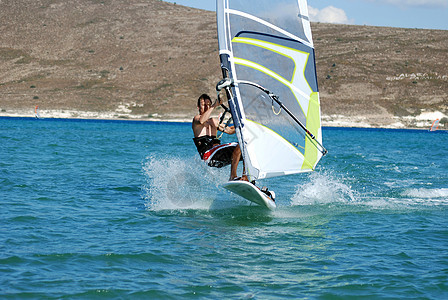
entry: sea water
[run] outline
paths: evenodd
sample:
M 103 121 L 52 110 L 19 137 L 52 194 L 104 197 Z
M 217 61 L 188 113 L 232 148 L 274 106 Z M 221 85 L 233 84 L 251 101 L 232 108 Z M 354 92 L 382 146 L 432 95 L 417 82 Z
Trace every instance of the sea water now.
M 276 191 L 278 209 L 271 212 L 250 204 L 220 187 L 229 177 L 230 168 L 210 169 L 201 162 L 193 144 L 190 124 L 167 123 L 0 118 L 0 298 L 76 298 L 209 299 L 226 298 L 285 299 L 309 298 L 332 299 L 369 298 L 448 299 L 448 133 L 442 131 L 323 128 L 324 145 L 330 151 L 313 173 L 274 178 L 259 183 Z

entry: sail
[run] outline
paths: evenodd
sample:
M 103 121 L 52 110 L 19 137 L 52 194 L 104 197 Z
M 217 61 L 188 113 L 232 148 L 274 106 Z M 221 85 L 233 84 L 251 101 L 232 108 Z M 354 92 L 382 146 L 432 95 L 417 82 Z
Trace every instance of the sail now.
M 229 90 L 230 97 L 229 104 L 248 174 L 251 180 L 312 171 L 326 150 L 322 146 L 320 107 L 315 62 L 315 56 L 306 0 L 281 0 L 277 1 L 265 0 L 217 0 L 217 14 L 219 49 L 223 75 L 233 80 L 234 84 Z M 276 96 L 271 97 L 269 92 Z
M 35 107 L 35 118 L 38 119 L 40 118 L 39 107 L 37 104 Z
M 439 123 L 439 119 L 436 119 L 432 124 L 430 128 L 430 131 L 436 131 L 438 129 Z

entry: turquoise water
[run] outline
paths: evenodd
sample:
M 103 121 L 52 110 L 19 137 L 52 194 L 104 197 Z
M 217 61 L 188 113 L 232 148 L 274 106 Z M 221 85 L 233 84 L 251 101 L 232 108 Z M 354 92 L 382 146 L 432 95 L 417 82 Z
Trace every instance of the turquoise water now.
M 184 124 L 0 118 L 0 298 L 142 298 L 146 299 L 225 298 L 285 299 L 310 298 L 328 299 L 373 298 L 437 299 L 448 298 L 448 132 L 324 128 L 324 143 L 329 152 L 314 173 L 267 180 L 262 183 L 276 191 L 279 208 L 273 212 L 265 211 L 232 195 L 219 186 L 228 179 L 229 169 L 209 169 L 201 163 L 192 141 L 190 124 Z

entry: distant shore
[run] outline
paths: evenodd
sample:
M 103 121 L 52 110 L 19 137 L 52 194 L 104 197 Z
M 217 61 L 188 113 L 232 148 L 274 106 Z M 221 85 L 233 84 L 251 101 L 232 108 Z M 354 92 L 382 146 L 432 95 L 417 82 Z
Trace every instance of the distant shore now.
M 0 54 L 0 116 L 21 117 L 34 117 L 36 105 L 40 107 L 40 116 L 45 119 L 53 118 L 190 122 L 196 111 L 196 99 L 202 94 L 216 95 L 216 83 L 223 77 L 220 65 L 216 21 L 216 13 L 155 0 L 139 1 L 104 1 L 80 0 L 74 5 L 65 1 L 3 1 Z M 448 129 L 448 69 L 447 65 L 448 31 L 319 23 L 312 23 L 317 78 L 323 125 L 338 127 L 428 129 L 436 118 L 440 119 L 440 128 Z
M 399 117 L 387 118 L 387 124 L 381 125 L 369 123 L 369 118 L 364 116 L 323 115 L 322 116 L 322 126 L 329 127 L 345 127 L 368 128 L 412 129 L 427 129 L 432 125 L 433 121 L 437 119 L 441 120 L 448 117 L 440 112 L 436 111 L 434 112 L 424 112 L 418 116 L 412 117 Z M 155 114 L 151 116 L 138 115 L 126 113 L 108 112 L 79 111 L 71 110 L 39 110 L 39 117 L 46 119 L 87 119 L 110 120 L 150 121 L 167 122 L 176 122 L 187 123 L 191 122 L 192 116 L 185 115 L 161 115 Z M 34 111 L 30 110 L 16 110 L 12 111 L 0 111 L 0 117 L 36 117 Z M 442 122 L 439 127 L 440 130 L 447 129 Z M 415 124 L 415 126 L 406 126 L 406 124 Z

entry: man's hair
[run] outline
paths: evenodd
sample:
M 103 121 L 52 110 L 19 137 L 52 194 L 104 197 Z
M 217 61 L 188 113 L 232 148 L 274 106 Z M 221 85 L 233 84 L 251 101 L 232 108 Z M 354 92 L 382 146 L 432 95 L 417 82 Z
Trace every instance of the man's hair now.
M 210 99 L 209 95 L 205 94 L 202 94 L 198 99 L 197 104 L 198 108 L 200 105 L 200 101 L 202 98 L 205 102 L 205 100 L 210 100 L 211 103 L 211 97 Z

